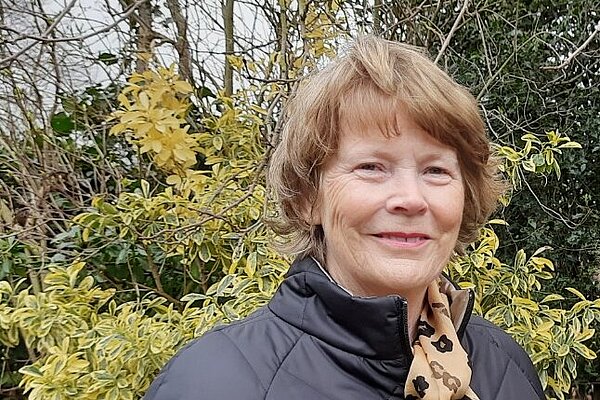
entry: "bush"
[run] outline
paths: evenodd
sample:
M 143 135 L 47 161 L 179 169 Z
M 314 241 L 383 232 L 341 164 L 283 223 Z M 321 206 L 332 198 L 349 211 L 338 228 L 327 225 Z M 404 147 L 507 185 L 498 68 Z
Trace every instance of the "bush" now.
M 89 210 L 74 217 L 70 233 L 56 239 L 78 249 L 80 259 L 63 261 L 42 268 L 40 285 L 27 285 L 25 279 L 0 282 L 0 340 L 6 348 L 25 347 L 30 361 L 20 369 L 22 385 L 30 399 L 139 399 L 164 364 L 180 347 L 217 324 L 242 318 L 269 301 L 287 269 L 288 262 L 270 248 L 275 238 L 264 224 L 264 217 L 276 217 L 265 189 L 263 172 L 271 150 L 262 133 L 270 123 L 264 120 L 264 110 L 250 106 L 242 91 L 234 98 L 217 97 L 213 115 L 202 118 L 203 132 L 190 133 L 186 118 L 190 108 L 190 87 L 180 81 L 172 68 L 133 76 L 121 95 L 114 134 L 126 134 L 130 142 L 152 158 L 164 173 L 164 181 L 154 187 L 142 179 L 137 187 L 111 202 L 97 197 Z M 597 355 L 585 345 L 594 333 L 593 325 L 600 321 L 600 300 L 588 301 L 576 289 L 569 289 L 569 299 L 555 293 L 544 293 L 544 283 L 553 278 L 553 263 L 540 255 L 544 248 L 529 257 L 520 250 L 510 266 L 496 258 L 499 241 L 491 225 L 505 222 L 497 220 L 484 229 L 466 255 L 455 259 L 449 266 L 449 274 L 463 286 L 475 289 L 477 303 L 476 311 L 508 331 L 529 352 L 547 391 L 562 399 L 576 376 L 577 359 L 594 359 Z M 504 170 L 513 179 L 525 170 L 544 174 L 557 173 L 561 149 L 578 147 L 566 137 L 549 132 L 544 139 L 528 135 L 524 149 L 498 147 Z M 115 282 L 123 285 L 121 291 L 114 290 Z M 174 133 L 183 140 L 172 142 Z

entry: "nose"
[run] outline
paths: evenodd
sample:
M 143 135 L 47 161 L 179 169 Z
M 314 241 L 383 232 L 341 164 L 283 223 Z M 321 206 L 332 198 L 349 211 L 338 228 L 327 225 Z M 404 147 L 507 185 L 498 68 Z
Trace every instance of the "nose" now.
M 428 205 L 421 186 L 417 178 L 408 176 L 404 173 L 402 178 L 390 180 L 388 183 L 390 186 L 387 199 L 386 200 L 386 210 L 391 213 L 396 214 L 416 215 L 424 213 L 427 209 Z

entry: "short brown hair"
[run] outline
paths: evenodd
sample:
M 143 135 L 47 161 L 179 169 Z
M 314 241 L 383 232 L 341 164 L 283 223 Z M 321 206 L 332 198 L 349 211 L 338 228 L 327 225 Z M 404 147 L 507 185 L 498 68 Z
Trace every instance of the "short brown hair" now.
M 278 199 L 281 214 L 273 227 L 277 233 L 287 236 L 287 251 L 305 256 L 311 255 L 324 262 L 325 244 L 322 229 L 310 223 L 310 214 L 318 196 L 322 165 L 337 151 L 341 121 L 349 122 L 352 127 L 377 123 L 385 136 L 394 135 L 398 108 L 402 106 L 411 118 L 434 138 L 456 150 L 465 186 L 465 203 L 456 251 L 461 252 L 467 244 L 476 239 L 479 229 L 487 220 L 494 209 L 504 186 L 498 175 L 496 163 L 490 155 L 490 146 L 476 100 L 466 89 L 455 82 L 419 49 L 415 47 L 370 36 L 362 36 L 349 47 L 347 53 L 306 79 L 286 105 L 282 138 L 272 157 L 269 176 L 271 185 Z

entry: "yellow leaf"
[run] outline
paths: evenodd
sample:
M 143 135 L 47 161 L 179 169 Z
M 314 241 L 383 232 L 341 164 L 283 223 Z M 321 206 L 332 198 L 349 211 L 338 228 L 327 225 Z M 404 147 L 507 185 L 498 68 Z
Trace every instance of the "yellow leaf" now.
M 7 225 L 12 225 L 13 221 L 13 216 L 12 212 L 5 201 L 2 199 L 0 199 L 0 220 L 4 221 Z
M 150 100 L 148 96 L 145 92 L 141 92 L 139 95 L 138 99 L 139 103 L 144 109 L 148 109 L 150 106 Z
M 179 80 L 174 83 L 174 89 L 178 92 L 183 94 L 187 94 L 191 92 L 192 92 L 193 88 L 192 87 L 188 82 Z
M 564 300 L 564 297 L 558 294 L 551 294 L 546 296 L 545 296 L 541 303 L 544 303 L 552 301 L 560 300 Z
M 180 185 L 182 181 L 181 177 L 177 175 L 171 175 L 167 177 L 166 182 L 167 184 L 175 186 Z
M 182 162 L 191 161 L 195 161 L 195 153 L 192 151 L 188 149 L 173 149 L 173 154 L 177 160 L 181 161 Z
M 231 66 L 233 68 L 237 70 L 241 70 L 243 65 L 243 61 L 242 57 L 237 56 L 233 55 L 229 55 L 226 57 L 228 62 Z
M 578 297 L 580 299 L 584 301 L 586 301 L 587 300 L 583 294 L 576 289 L 575 288 L 567 287 L 566 290 L 567 290 Z
M 244 270 L 246 274 L 250 277 L 254 276 L 255 272 L 256 272 L 257 258 L 257 253 L 255 252 L 251 252 L 253 253 L 250 253 L 246 261 L 246 262 Z

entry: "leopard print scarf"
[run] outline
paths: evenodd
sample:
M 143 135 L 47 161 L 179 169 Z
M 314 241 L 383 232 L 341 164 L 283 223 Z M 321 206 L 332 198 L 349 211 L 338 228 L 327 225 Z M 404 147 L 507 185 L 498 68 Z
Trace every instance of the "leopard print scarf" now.
M 413 345 L 414 357 L 405 386 L 405 400 L 423 399 L 428 400 L 479 400 L 478 396 L 470 389 L 471 371 L 466 352 L 462 347 L 458 338 L 452 319 L 448 296 L 442 287 L 445 283 L 439 279 L 430 284 L 427 291 L 427 300 L 418 321 L 418 327 L 417 338 Z

